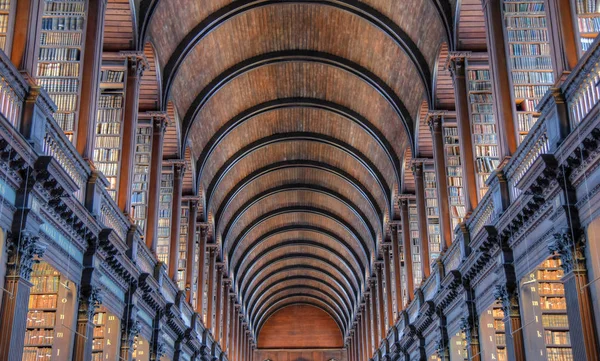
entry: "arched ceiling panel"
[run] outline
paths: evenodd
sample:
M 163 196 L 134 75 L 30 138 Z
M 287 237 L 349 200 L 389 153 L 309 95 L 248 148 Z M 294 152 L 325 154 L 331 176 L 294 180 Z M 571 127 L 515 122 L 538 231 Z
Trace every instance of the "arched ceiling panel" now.
M 103 47 L 103 51 L 113 51 L 130 50 L 135 48 L 134 28 L 134 12 L 135 8 L 130 0 L 108 0 L 106 4 L 106 9 L 104 22 Z
M 156 111 L 160 110 L 160 100 L 161 96 L 160 89 L 160 83 L 158 67 L 156 61 L 155 51 L 153 45 L 149 42 L 147 42 L 144 47 L 143 52 L 148 62 L 149 67 L 144 71 L 140 80 L 139 95 L 139 109 L 141 112 L 146 111 Z

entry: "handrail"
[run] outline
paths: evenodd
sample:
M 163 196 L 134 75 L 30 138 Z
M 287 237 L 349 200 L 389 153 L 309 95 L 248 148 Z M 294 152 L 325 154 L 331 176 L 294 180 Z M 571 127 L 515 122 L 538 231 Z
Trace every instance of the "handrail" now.
M 567 103 L 569 111 L 571 130 L 583 121 L 600 100 L 600 40 L 596 39 L 592 45 L 561 87 Z
M 0 111 L 15 129 L 19 129 L 19 125 L 26 96 L 29 90 L 29 86 L 23 77 L 4 52 L 0 52 Z

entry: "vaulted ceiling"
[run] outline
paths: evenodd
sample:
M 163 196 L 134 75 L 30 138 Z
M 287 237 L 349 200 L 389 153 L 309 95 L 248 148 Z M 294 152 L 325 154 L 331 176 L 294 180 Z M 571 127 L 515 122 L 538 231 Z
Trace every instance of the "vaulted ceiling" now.
M 195 163 L 192 190 L 202 196 L 204 219 L 211 224 L 212 239 L 221 246 L 221 254 L 255 335 L 270 315 L 290 304 L 308 304 L 322 309 L 334 319 L 343 333 L 349 330 L 378 249 L 386 236 L 386 224 L 395 214 L 394 200 L 399 190 L 411 190 L 413 180 L 402 178 L 418 141 L 420 114 L 439 105 L 451 106 L 451 86 L 445 73 L 445 90 L 435 90 L 435 75 L 444 71 L 438 59 L 456 44 L 453 24 L 455 0 L 370 0 L 366 1 L 310 0 L 277 1 L 273 0 L 142 0 L 139 7 L 137 46 L 152 58 L 152 80 L 146 79 L 145 105 L 151 107 L 151 94 L 156 95 L 156 105 L 178 116 L 172 131 L 179 147 L 168 152 Z

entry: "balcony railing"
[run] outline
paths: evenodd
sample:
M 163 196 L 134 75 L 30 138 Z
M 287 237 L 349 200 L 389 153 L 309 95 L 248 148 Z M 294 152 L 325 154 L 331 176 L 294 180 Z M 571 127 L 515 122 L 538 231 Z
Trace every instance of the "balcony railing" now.
M 573 129 L 580 124 L 598 103 L 600 99 L 600 64 L 597 60 L 600 56 L 600 48 L 597 43 L 600 41 L 597 37 L 592 49 L 586 53 L 580 64 L 570 76 L 563 87 L 563 91 L 568 105 L 571 129 Z
M 8 120 L 11 125 L 17 129 L 19 129 L 24 102 L 29 89 L 28 85 L 19 72 L 12 64 L 7 56 L 2 52 L 0 52 L 0 113 Z

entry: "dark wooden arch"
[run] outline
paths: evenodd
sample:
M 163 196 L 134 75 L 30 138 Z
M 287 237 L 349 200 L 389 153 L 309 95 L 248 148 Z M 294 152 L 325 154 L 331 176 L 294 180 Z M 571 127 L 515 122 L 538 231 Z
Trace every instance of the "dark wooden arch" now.
M 216 190 L 222 181 L 235 166 L 245 158 L 261 148 L 278 143 L 291 142 L 313 142 L 323 144 L 339 150 L 347 154 L 355 160 L 366 169 L 370 176 L 374 179 L 386 198 L 386 203 L 391 202 L 391 189 L 381 172 L 371 161 L 367 156 L 349 144 L 337 139 L 320 133 L 302 132 L 291 132 L 270 135 L 249 144 L 239 150 L 224 163 L 215 174 L 208 186 L 205 197 L 207 207 L 211 207 L 211 202 Z M 198 182 L 202 181 L 198 178 Z
M 300 245 L 310 247 L 310 249 L 322 250 L 328 252 L 328 255 L 332 255 L 336 257 L 343 265 L 349 269 L 354 269 L 350 262 L 344 259 L 343 255 L 331 248 L 318 242 L 306 240 L 290 240 L 292 241 L 283 242 L 268 248 L 256 256 L 255 260 L 257 261 L 267 256 L 274 251 L 279 250 L 297 245 Z M 252 267 L 255 265 L 252 265 L 248 268 L 244 269 L 243 273 L 238 278 L 243 278 L 248 275 L 249 276 L 253 275 Z
M 365 272 L 367 266 L 361 262 L 359 257 L 351 246 L 345 241 L 332 232 L 324 228 L 320 227 L 305 225 L 300 226 L 296 226 L 280 227 L 265 233 L 252 242 L 243 252 L 239 258 L 230 260 L 229 266 L 233 271 L 233 273 L 237 275 L 240 267 L 245 261 L 248 256 L 253 253 L 256 248 L 265 241 L 273 236 L 289 232 L 300 231 L 305 231 L 317 233 L 328 237 L 334 240 L 343 246 L 352 256 L 353 260 L 360 268 L 361 272 Z M 365 259 L 369 260 L 369 254 L 365 253 Z M 369 250 L 363 250 L 364 252 Z
M 243 205 L 239 207 L 225 227 L 222 233 L 223 239 L 227 239 L 229 233 L 231 229 L 244 214 L 250 210 L 252 206 L 264 199 L 281 193 L 299 191 L 308 191 L 323 194 L 336 200 L 343 204 L 358 218 L 360 223 L 365 227 L 370 234 L 376 236 L 377 232 L 366 216 L 357 205 L 342 195 L 328 188 L 309 184 L 287 184 L 268 189 L 254 196 Z M 220 229 L 218 227 L 220 220 L 217 214 L 214 219 L 215 225 L 215 229 Z M 380 230 L 383 235 L 383 224 Z
M 264 113 L 285 108 L 294 108 L 299 107 L 321 109 L 338 115 L 358 125 L 374 139 L 384 151 L 394 166 L 398 179 L 401 179 L 401 160 L 395 152 L 391 143 L 380 130 L 379 130 L 364 116 L 342 105 L 326 100 L 315 98 L 282 98 L 265 102 L 254 106 L 242 112 L 234 117 L 222 126 L 211 138 L 203 149 L 197 161 L 198 179 L 200 179 L 207 162 L 211 155 L 222 140 L 238 126 L 251 119 Z
M 345 299 L 338 294 L 334 289 L 328 287 L 323 290 L 308 283 L 292 283 L 276 290 L 269 292 L 271 289 L 264 291 L 266 292 L 262 295 L 267 297 L 259 301 L 258 299 L 254 306 L 253 310 L 246 308 L 249 318 L 252 319 L 254 314 L 259 312 L 264 307 L 269 305 L 269 297 L 277 293 L 292 289 L 304 288 L 322 292 L 335 302 L 335 303 L 347 318 L 350 319 L 352 313 L 352 309 Z M 328 284 L 318 283 L 322 285 L 326 286 Z M 306 282 L 310 279 L 305 279 L 304 282 Z M 298 281 L 297 279 L 292 281 Z
M 271 312 L 269 312 L 268 316 L 265 321 L 274 314 L 278 311 L 286 307 L 294 305 L 307 305 L 315 307 L 320 309 L 328 314 L 334 321 L 340 330 L 340 333 L 342 333 L 344 329 L 340 321 L 336 318 L 335 314 L 333 314 L 332 310 L 328 310 L 317 303 L 313 301 L 299 301 L 293 302 L 295 301 L 288 302 L 278 306 L 274 306 L 278 303 L 288 301 L 289 298 L 284 298 L 274 303 L 272 307 L 277 307 Z M 254 333 L 258 339 L 260 329 L 256 328 Z
M 250 231 L 265 221 L 273 217 L 284 214 L 295 213 L 308 213 L 318 215 L 338 223 L 343 228 L 360 244 L 363 249 L 367 250 L 369 249 L 365 242 L 360 235 L 358 231 L 350 224 L 343 219 L 334 214 L 330 213 L 329 211 L 314 207 L 304 206 L 293 206 L 291 207 L 285 207 L 265 213 L 256 218 L 242 230 L 233 242 L 232 247 L 227 249 L 227 240 L 223 240 L 223 255 L 226 252 L 228 259 L 231 260 L 234 251 L 247 235 Z M 372 239 L 373 251 L 376 247 L 376 239 Z M 231 269 L 231 263 L 227 266 Z
M 356 300 L 347 294 L 343 294 L 324 279 L 319 278 L 311 276 L 302 275 L 300 276 L 295 276 L 284 278 L 268 284 L 263 290 L 263 292 L 256 298 L 252 298 L 247 301 L 247 305 L 246 309 L 248 314 L 252 314 L 253 310 L 260 300 L 266 295 L 269 290 L 278 285 L 286 282 L 300 280 L 308 280 L 320 283 L 334 290 L 334 291 L 339 298 L 344 300 L 346 307 L 351 310 L 354 308 Z
M 248 301 L 252 300 L 254 297 L 254 291 L 259 287 L 269 280 L 270 278 L 285 272 L 297 270 L 308 270 L 321 273 L 334 280 L 337 285 L 344 290 L 345 293 L 349 294 L 354 296 L 354 300 L 353 304 L 357 303 L 358 301 L 357 293 L 350 289 L 345 287 L 350 285 L 349 279 L 345 278 L 346 284 L 338 279 L 335 275 L 324 269 L 314 265 L 310 264 L 303 265 L 301 264 L 296 264 L 298 265 L 286 266 L 271 272 L 265 276 L 250 288 L 248 288 L 252 282 L 247 284 L 244 288 L 241 293 L 241 298 L 246 300 L 246 295 L 249 295 Z M 343 278 L 346 275 L 342 274 Z
M 231 201 L 249 184 L 263 176 L 279 170 L 293 168 L 304 168 L 325 171 L 335 175 L 350 185 L 359 192 L 379 217 L 383 219 L 384 214 L 367 187 L 351 175 L 341 169 L 322 162 L 307 160 L 295 160 L 291 161 L 279 162 L 272 163 L 251 173 L 235 185 L 223 200 L 216 214 L 223 214 L 222 209 L 230 204 Z

